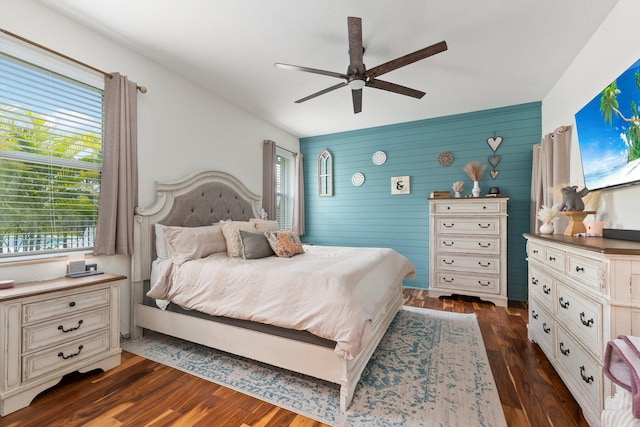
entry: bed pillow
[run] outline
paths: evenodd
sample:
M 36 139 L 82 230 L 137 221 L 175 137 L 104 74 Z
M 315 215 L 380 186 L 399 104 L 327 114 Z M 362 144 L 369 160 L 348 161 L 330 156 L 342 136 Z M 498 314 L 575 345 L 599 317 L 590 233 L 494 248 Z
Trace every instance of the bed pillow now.
M 278 222 L 275 220 L 267 220 L 255 218 L 250 218 L 250 222 L 254 223 L 255 226 L 258 231 L 276 231 L 280 229 Z
M 294 231 L 288 230 L 284 230 L 280 231 L 268 231 L 264 233 L 271 247 L 277 256 L 288 258 L 304 252 L 302 244 L 298 235 Z
M 242 257 L 242 246 L 240 235 L 240 230 L 257 232 L 254 224 L 248 221 L 239 221 L 225 220 L 220 222 L 220 226 L 226 242 L 227 255 L 230 257 Z
M 226 241 L 221 231 L 221 226 L 188 227 L 166 226 L 163 228 L 169 256 L 174 264 L 180 265 L 186 261 L 193 260 L 205 257 L 215 253 L 226 251 Z
M 263 232 L 253 232 L 240 230 L 242 259 L 257 259 L 272 256 L 275 254 Z
M 155 231 L 156 255 L 158 260 L 165 260 L 169 258 L 168 250 L 165 237 L 164 230 L 166 226 L 161 224 L 157 223 L 154 225 Z

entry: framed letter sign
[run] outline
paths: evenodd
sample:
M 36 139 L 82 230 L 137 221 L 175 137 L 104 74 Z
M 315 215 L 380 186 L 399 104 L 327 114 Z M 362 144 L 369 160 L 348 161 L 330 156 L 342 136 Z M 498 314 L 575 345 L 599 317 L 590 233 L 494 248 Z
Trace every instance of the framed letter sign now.
M 410 176 L 400 176 L 396 177 L 391 177 L 391 195 L 404 194 L 410 194 Z

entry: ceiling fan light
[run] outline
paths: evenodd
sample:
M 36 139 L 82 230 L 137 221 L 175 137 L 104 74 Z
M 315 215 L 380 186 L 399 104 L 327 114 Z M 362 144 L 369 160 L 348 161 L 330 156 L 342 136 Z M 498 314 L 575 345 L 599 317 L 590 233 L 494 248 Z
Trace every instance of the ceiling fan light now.
M 349 86 L 351 89 L 352 90 L 358 90 L 362 89 L 365 85 L 365 81 L 361 79 L 354 79 L 349 82 Z

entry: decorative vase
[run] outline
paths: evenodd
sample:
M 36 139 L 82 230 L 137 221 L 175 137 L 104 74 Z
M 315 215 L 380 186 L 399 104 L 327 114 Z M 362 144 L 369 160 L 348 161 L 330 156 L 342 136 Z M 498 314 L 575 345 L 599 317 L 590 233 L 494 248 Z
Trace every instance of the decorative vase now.
M 480 197 L 480 190 L 479 183 L 478 181 L 474 181 L 472 192 L 473 197 Z
M 541 234 L 553 234 L 554 230 L 553 224 L 551 223 L 544 223 L 540 226 L 539 230 Z
M 456 198 L 460 198 L 461 196 L 460 192 L 456 192 L 458 191 L 454 192 L 454 197 Z

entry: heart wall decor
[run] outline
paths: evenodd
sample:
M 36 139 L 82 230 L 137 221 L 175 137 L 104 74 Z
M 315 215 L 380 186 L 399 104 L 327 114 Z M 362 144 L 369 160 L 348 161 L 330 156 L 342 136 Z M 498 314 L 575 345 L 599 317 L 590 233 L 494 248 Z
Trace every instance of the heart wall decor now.
M 503 139 L 501 136 L 496 136 L 498 137 L 491 137 L 487 139 L 487 142 L 488 144 L 494 152 L 497 150 L 501 143 L 502 143 Z
M 499 174 L 501 172 L 498 170 L 494 170 L 490 171 L 490 173 L 492 177 L 492 178 L 494 181 Z
M 492 155 L 488 157 L 488 159 L 489 163 L 493 166 L 494 170 L 502 160 L 502 156 L 500 155 Z

